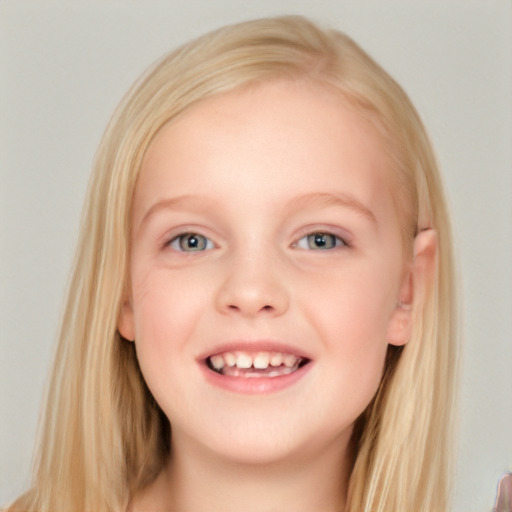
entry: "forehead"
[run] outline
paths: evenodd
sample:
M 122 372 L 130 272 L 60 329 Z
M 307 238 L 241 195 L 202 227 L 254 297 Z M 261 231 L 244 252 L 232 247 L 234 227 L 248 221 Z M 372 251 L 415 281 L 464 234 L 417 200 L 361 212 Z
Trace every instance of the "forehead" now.
M 386 144 L 371 122 L 339 93 L 319 84 L 300 81 L 278 81 L 258 85 L 208 98 L 188 108 L 165 126 L 157 135 L 148 150 L 143 162 L 136 190 L 135 206 L 164 198 L 165 194 L 180 195 L 193 193 L 213 195 L 222 200 L 224 194 L 232 194 L 233 190 L 248 204 L 253 201 L 284 202 L 296 193 L 350 190 L 362 203 L 373 204 L 380 196 L 389 195 L 389 160 Z M 256 196 L 255 191 L 263 192 Z

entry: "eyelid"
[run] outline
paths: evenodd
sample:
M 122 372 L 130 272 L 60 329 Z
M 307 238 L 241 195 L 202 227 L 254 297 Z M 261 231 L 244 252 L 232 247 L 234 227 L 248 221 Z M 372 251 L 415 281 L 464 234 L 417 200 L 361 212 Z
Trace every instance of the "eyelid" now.
M 331 233 L 325 232 L 313 232 L 313 233 L 306 235 L 298 240 L 295 245 L 295 247 L 308 251 L 316 250 L 321 251 L 328 251 L 341 248 L 342 247 L 347 247 L 346 243 L 343 239 L 336 235 Z M 321 242 L 329 244 L 329 242 L 325 242 L 325 238 L 332 238 L 334 241 L 334 245 L 325 247 L 320 246 L 316 247 L 312 247 L 309 245 L 311 241 L 310 238 L 314 236 L 314 242 Z
M 338 227 L 322 225 L 316 225 L 314 226 L 309 226 L 300 230 L 291 246 L 295 248 L 300 248 L 298 245 L 300 241 L 309 236 L 316 234 L 322 234 L 335 237 L 341 243 L 334 246 L 331 250 L 346 247 L 352 247 L 352 235 L 345 230 Z M 303 249 L 307 251 L 312 249 Z
M 210 250 L 215 247 L 213 243 L 209 238 L 197 233 L 184 233 L 173 238 L 168 244 L 174 250 L 180 252 L 202 252 Z M 190 250 L 186 250 L 186 249 L 182 247 L 182 239 L 187 238 L 185 237 L 189 237 L 189 241 L 195 240 L 199 240 L 197 249 L 193 246 L 189 247 Z
M 175 251 L 183 253 L 194 252 L 205 252 L 217 248 L 218 246 L 211 235 L 207 234 L 204 229 L 196 226 L 187 225 L 179 227 L 173 229 L 165 235 L 162 239 L 161 245 L 163 249 L 170 248 Z M 179 239 L 188 235 L 193 235 L 206 239 L 207 245 L 204 249 L 195 251 L 193 250 L 187 251 L 176 247 L 172 247 L 172 243 L 179 243 Z

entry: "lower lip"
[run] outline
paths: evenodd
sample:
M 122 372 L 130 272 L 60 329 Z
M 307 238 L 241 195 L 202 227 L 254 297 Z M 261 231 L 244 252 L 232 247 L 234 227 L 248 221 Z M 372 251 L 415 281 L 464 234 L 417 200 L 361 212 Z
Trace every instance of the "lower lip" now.
M 313 363 L 309 362 L 300 368 L 289 374 L 273 377 L 242 377 L 224 376 L 210 369 L 205 364 L 201 365 L 203 371 L 206 379 L 209 383 L 215 386 L 235 393 L 246 394 L 268 394 L 277 392 L 287 388 L 293 385 L 303 378 L 309 371 Z

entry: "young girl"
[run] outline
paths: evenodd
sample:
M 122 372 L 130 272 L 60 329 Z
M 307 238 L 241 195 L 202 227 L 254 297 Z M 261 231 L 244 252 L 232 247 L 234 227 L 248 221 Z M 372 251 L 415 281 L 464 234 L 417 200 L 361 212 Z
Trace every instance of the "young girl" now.
M 125 98 L 107 130 L 99 150 L 89 192 L 71 286 L 54 367 L 32 489 L 10 506 L 9 511 L 319 511 L 446 511 L 451 477 L 450 457 L 456 352 L 455 315 L 450 229 L 436 163 L 422 123 L 403 90 L 350 39 L 337 31 L 323 31 L 303 18 L 285 17 L 244 23 L 219 30 L 182 47 L 156 65 Z

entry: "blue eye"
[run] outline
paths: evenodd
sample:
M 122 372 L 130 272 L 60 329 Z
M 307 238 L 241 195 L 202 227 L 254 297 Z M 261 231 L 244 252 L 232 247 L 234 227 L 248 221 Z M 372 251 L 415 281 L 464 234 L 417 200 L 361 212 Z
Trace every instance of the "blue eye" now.
M 297 242 L 296 246 L 302 249 L 315 250 L 327 250 L 346 245 L 346 243 L 340 238 L 330 233 L 318 232 L 314 232 L 303 237 Z
M 201 235 L 194 233 L 185 233 L 176 237 L 170 241 L 168 245 L 172 248 L 177 251 L 184 252 L 198 252 L 208 250 L 213 248 L 214 246 L 213 242 L 207 238 Z

